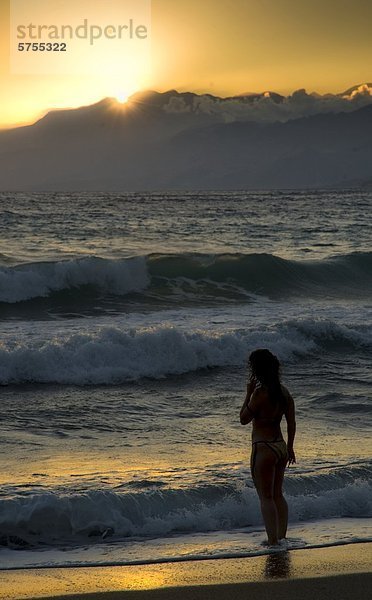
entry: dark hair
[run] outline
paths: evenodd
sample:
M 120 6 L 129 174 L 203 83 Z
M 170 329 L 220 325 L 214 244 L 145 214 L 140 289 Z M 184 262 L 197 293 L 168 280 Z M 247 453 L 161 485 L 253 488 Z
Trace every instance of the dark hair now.
M 280 380 L 280 363 L 277 357 L 271 353 L 268 349 L 257 349 L 250 354 L 249 358 L 249 362 L 251 370 L 251 376 L 257 380 L 268 389 L 269 397 L 273 404 L 279 403 L 282 407 L 286 405 L 286 399 L 282 391 Z

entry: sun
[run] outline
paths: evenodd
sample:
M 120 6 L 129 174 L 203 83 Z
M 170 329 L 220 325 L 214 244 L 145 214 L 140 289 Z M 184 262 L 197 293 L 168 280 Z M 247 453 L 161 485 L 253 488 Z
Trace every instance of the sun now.
M 123 92 L 118 92 L 116 95 L 116 99 L 120 104 L 124 104 L 126 103 L 128 99 L 130 94 Z

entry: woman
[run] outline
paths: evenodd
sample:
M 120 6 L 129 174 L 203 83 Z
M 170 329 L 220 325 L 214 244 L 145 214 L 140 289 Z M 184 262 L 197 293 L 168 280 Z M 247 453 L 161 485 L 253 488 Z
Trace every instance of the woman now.
M 250 380 L 247 387 L 247 393 L 240 414 L 240 422 L 244 425 L 252 421 L 253 426 L 252 435 L 251 473 L 259 497 L 269 545 L 277 545 L 286 535 L 288 519 L 288 507 L 282 492 L 282 484 L 286 465 L 296 462 L 293 446 L 296 428 L 294 401 L 287 389 L 280 382 L 280 365 L 278 359 L 268 349 L 259 349 L 251 353 L 249 360 L 251 372 Z M 287 422 L 288 444 L 284 441 L 280 426 L 284 414 Z

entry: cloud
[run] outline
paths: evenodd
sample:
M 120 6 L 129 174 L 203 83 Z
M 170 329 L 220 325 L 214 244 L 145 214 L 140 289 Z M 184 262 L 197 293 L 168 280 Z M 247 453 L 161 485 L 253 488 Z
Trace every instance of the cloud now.
M 369 84 L 363 84 L 359 86 L 354 90 L 353 90 L 349 96 L 342 96 L 345 98 L 354 99 L 358 97 L 365 97 L 367 98 L 372 96 L 372 87 L 369 86 Z
M 353 88 L 343 95 L 307 93 L 305 89 L 296 90 L 291 95 L 284 97 L 267 92 L 261 95 L 253 96 L 226 98 L 216 98 L 208 95 L 194 96 L 192 103 L 186 102 L 181 95 L 172 97 L 163 108 L 168 113 L 194 113 L 208 116 L 222 122 L 247 121 L 265 122 L 286 121 L 293 119 L 321 113 L 329 113 L 350 112 L 372 103 L 372 84 L 362 84 Z
M 171 113 L 183 113 L 190 112 L 191 110 L 191 106 L 186 104 L 185 99 L 181 96 L 172 96 L 169 101 L 169 102 L 164 108 L 165 111 Z

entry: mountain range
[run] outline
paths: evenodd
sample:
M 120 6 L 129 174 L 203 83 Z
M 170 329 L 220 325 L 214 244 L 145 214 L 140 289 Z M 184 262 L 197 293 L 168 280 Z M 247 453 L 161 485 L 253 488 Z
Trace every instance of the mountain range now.
M 135 94 L 124 105 L 109 97 L 90 106 L 73 109 L 50 111 L 34 124 L 0 131 L 0 191 L 111 191 L 201 189 L 249 189 L 349 187 L 372 188 L 372 83 L 355 86 L 340 94 L 307 94 L 305 90 L 298 90 L 288 97 L 269 92 L 221 98 L 208 94 L 180 93 L 174 90 L 163 93 L 148 91 Z

